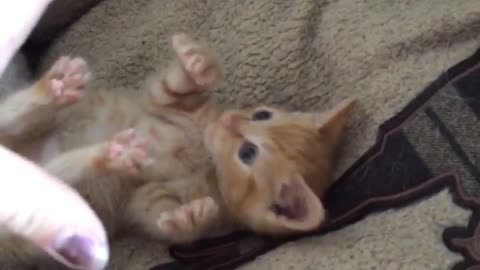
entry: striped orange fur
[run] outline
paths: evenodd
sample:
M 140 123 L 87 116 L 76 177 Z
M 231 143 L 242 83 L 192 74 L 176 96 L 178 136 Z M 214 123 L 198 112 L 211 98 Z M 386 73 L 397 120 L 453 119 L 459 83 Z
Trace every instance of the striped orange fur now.
M 184 34 L 178 34 L 172 40 L 175 56 L 170 67 L 149 77 L 142 92 L 125 93 L 89 89 L 87 82 L 89 75 L 86 63 L 80 58 L 63 57 L 33 86 L 19 91 L 0 103 L 0 142 L 36 162 L 77 189 L 89 202 L 104 222 L 112 240 L 121 233 L 136 233 L 168 243 L 187 243 L 231 228 L 244 227 L 259 233 L 274 234 L 293 233 L 315 229 L 325 221 L 325 211 L 320 200 L 329 184 L 335 150 L 353 104 L 353 100 L 345 101 L 327 113 L 291 112 L 266 106 L 226 110 L 208 100 L 208 91 L 220 78 L 221 73 L 216 59 L 207 47 Z M 7 251 L 15 257 L 23 252 L 16 243 L 5 241 L 0 245 L 0 251 Z

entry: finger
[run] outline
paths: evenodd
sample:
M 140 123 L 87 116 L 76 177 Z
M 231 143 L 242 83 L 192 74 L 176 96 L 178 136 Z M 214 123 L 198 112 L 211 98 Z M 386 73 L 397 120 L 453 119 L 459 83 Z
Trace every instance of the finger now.
M 104 268 L 108 260 L 109 254 L 107 239 L 104 227 L 85 201 L 74 191 L 27 160 L 0 146 L 0 162 L 2 170 L 0 172 L 0 225 L 4 227 L 9 231 L 30 240 L 56 259 L 67 266 L 76 269 L 95 270 Z

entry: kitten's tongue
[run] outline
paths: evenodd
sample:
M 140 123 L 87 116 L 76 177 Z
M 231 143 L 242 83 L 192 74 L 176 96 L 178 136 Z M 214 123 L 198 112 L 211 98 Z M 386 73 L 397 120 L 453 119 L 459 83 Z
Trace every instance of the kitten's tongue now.
M 297 231 L 307 231 L 317 228 L 325 218 L 325 210 L 319 199 L 302 179 L 282 184 L 278 193 L 278 196 L 275 203 L 272 207 L 273 212 L 276 214 L 277 220 L 281 224 L 287 228 Z
M 283 183 L 279 194 L 279 198 L 278 202 L 273 205 L 273 210 L 277 215 L 285 217 L 290 220 L 302 221 L 306 217 L 307 207 L 304 198 L 298 197 L 298 187 L 292 184 L 288 185 Z

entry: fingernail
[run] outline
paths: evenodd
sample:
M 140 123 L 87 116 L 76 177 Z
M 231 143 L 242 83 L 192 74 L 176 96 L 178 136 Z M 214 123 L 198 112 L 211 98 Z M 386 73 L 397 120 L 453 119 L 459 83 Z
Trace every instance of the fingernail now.
M 108 244 L 104 243 L 99 243 L 92 238 L 78 234 L 75 234 L 65 237 L 60 236 L 54 246 L 54 252 L 58 254 L 60 260 L 68 266 L 75 269 L 94 270 L 100 270 L 105 268 L 107 264 L 109 256 Z

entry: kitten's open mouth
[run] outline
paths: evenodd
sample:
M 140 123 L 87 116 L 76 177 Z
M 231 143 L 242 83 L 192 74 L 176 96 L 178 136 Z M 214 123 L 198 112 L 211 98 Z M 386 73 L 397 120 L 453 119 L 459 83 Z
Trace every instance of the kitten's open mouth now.
M 308 207 L 306 201 L 301 197 L 293 195 L 291 194 L 296 194 L 296 192 L 292 192 L 292 189 L 298 188 L 294 185 L 283 184 L 280 190 L 279 197 L 279 201 L 274 203 L 271 207 L 273 212 L 278 216 L 284 217 L 290 220 L 301 221 L 305 219 L 307 215 L 307 209 Z
M 284 217 L 290 220 L 303 221 L 306 217 L 306 212 L 307 214 L 305 202 L 302 200 L 297 198 L 291 203 L 287 205 L 283 205 L 279 203 L 274 203 L 271 207 L 273 212 L 278 216 Z

